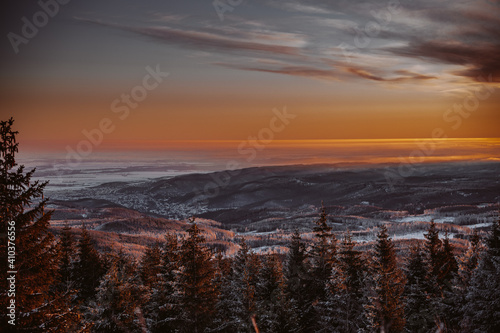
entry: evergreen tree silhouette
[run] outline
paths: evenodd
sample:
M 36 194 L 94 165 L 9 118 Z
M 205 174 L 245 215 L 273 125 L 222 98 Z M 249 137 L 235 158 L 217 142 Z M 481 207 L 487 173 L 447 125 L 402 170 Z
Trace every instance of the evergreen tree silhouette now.
M 377 242 L 375 246 L 374 267 L 375 291 L 374 289 L 375 296 L 372 300 L 370 316 L 372 320 L 374 329 L 381 329 L 385 332 L 402 332 L 405 326 L 404 309 L 404 305 L 402 297 L 406 281 L 403 273 L 398 266 L 394 245 L 388 234 L 387 228 L 383 224 L 377 236 Z
M 180 331 L 187 332 L 200 333 L 210 326 L 213 320 L 215 313 L 215 306 L 217 298 L 217 291 L 214 283 L 215 271 L 212 259 L 212 253 L 202 244 L 205 240 L 200 230 L 195 222 L 187 231 L 188 235 L 181 244 L 180 261 L 182 268 L 180 272 L 180 279 L 179 283 L 181 292 L 182 318 L 183 325 Z
M 493 223 L 492 228 L 486 242 L 487 248 L 481 259 L 477 268 L 474 272 L 466 297 L 466 301 L 463 308 L 464 317 L 461 323 L 461 330 L 464 332 L 484 332 L 491 333 L 500 331 L 500 305 L 499 301 L 500 297 L 500 219 Z
M 85 302 L 89 301 L 95 296 L 97 287 L 99 286 L 101 278 L 105 272 L 104 264 L 102 258 L 95 248 L 88 230 L 83 225 L 77 247 L 77 259 L 74 266 L 76 281 L 76 287 L 78 291 L 78 297 L 80 301 Z
M 47 183 L 31 182 L 35 169 L 25 172 L 24 166 L 16 164 L 16 154 L 18 150 L 18 144 L 16 140 L 17 132 L 12 129 L 14 121 L 11 117 L 8 121 L 0 121 L 0 233 L 8 235 L 0 240 L 0 252 L 2 260 L 0 262 L 0 305 L 3 310 L 0 313 L 0 326 L 7 331 L 13 328 L 19 332 L 41 332 L 64 331 L 74 327 L 80 316 L 74 309 L 66 306 L 68 302 L 67 295 L 54 288 L 57 280 L 59 256 L 59 252 L 53 236 L 48 230 L 52 211 L 44 211 L 48 199 L 43 199 L 43 191 Z M 12 319 L 7 316 L 7 308 L 10 303 L 10 299 L 15 299 L 15 327 L 7 322 Z M 8 292 L 11 288 L 7 278 L 15 279 L 15 298 L 8 297 Z M 12 256 L 8 256 L 8 250 Z
M 406 324 L 406 330 L 410 332 L 419 332 L 417 333 L 429 332 L 435 326 L 434 322 L 435 314 L 431 305 L 429 280 L 428 279 L 429 276 L 424 255 L 419 244 L 411 249 L 410 256 L 405 271 L 407 281 L 403 295 L 406 300 L 405 312 Z

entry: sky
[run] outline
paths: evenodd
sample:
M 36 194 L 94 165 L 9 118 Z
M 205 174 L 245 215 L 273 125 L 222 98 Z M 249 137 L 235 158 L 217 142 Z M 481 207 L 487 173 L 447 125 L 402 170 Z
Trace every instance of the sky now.
M 57 150 L 156 149 L 160 147 L 182 147 L 187 140 L 193 145 L 256 141 L 261 145 L 280 140 L 370 140 L 432 138 L 500 138 L 500 2 L 492 0 L 448 0 L 438 1 L 422 0 L 354 1 L 298 0 L 288 1 L 266 0 L 197 1 L 175 0 L 59 0 L 23 1 L 7 0 L 2 16 L 0 119 L 14 117 L 22 145 L 34 151 Z

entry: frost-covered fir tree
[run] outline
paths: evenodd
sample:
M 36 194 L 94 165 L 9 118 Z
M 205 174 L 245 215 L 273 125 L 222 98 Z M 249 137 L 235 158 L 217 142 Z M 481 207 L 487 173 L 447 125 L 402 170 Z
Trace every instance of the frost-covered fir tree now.
M 467 250 L 464 255 L 460 258 L 458 262 L 459 268 L 459 275 L 463 281 L 462 284 L 468 285 L 473 272 L 477 268 L 482 252 L 485 250 L 484 245 L 478 232 L 475 228 L 469 240 L 469 246 Z
M 234 318 L 229 318 L 233 314 L 232 309 L 234 304 L 230 298 L 231 293 L 230 282 L 232 279 L 232 257 L 224 257 L 222 253 L 218 252 L 215 257 L 215 273 L 214 282 L 219 292 L 218 299 L 216 305 L 216 313 L 213 327 L 209 332 L 230 332 L 232 323 L 234 322 Z
M 87 229 L 83 226 L 81 230 L 80 238 L 77 245 L 77 259 L 74 266 L 74 275 L 76 279 L 76 288 L 78 291 L 78 296 L 79 300 L 85 303 L 92 299 L 96 293 L 96 288 L 99 286 L 101 278 L 105 272 L 103 261 L 100 254 L 99 254 L 94 246 L 91 236 Z
M 425 247 L 425 256 L 426 262 L 428 266 L 428 278 L 430 285 L 431 290 L 429 290 L 436 298 L 441 296 L 439 279 L 442 262 L 441 254 L 442 242 L 439 237 L 439 232 L 436 227 L 435 222 L 432 220 L 428 229 L 424 236 L 426 238 Z
M 181 266 L 179 284 L 181 295 L 181 319 L 182 323 L 181 332 L 192 333 L 201 333 L 212 324 L 215 313 L 215 305 L 217 300 L 218 292 L 214 283 L 215 271 L 214 264 L 210 250 L 203 245 L 205 240 L 200 230 L 195 222 L 187 231 L 188 235 L 183 241 L 180 250 L 180 262 Z
M 446 234 L 442 244 L 443 244 L 440 254 L 441 266 L 439 272 L 439 281 L 442 289 L 447 291 L 451 290 L 452 283 L 451 285 L 452 280 L 458 272 L 458 263 L 455 257 L 454 252 L 454 248 L 449 239 L 447 234 Z
M 235 332 L 239 333 L 250 332 L 253 330 L 252 319 L 256 314 L 256 289 L 257 279 L 259 272 L 259 262 L 257 256 L 251 252 L 246 242 L 241 238 L 239 250 L 232 260 L 230 273 L 224 280 L 220 290 L 219 301 L 217 305 L 218 313 L 216 322 L 217 332 Z
M 371 300 L 371 304 L 369 307 L 369 318 L 371 319 L 373 328 L 387 332 L 402 332 L 405 326 L 404 309 L 404 304 L 402 296 L 406 281 L 405 277 L 402 271 L 398 266 L 394 245 L 388 234 L 387 229 L 385 225 L 380 228 L 380 232 L 378 233 L 374 256 L 373 267 L 375 275 L 374 278 L 375 285 L 374 296 Z
M 281 261 L 277 254 L 270 254 L 263 258 L 260 272 L 257 280 L 256 291 L 257 304 L 256 305 L 257 321 L 259 330 L 263 332 L 276 333 L 285 333 L 292 332 L 295 328 L 295 318 L 291 316 L 290 306 L 285 293 L 284 279 Z
M 463 316 L 463 314 L 460 309 L 465 299 L 464 288 L 461 284 L 460 276 L 458 274 L 458 262 L 453 253 L 453 247 L 449 241 L 448 234 L 443 241 L 442 254 L 441 278 L 442 282 L 442 298 L 439 300 L 438 307 L 439 305 L 440 325 L 445 327 L 451 332 L 459 330 L 459 323 Z
M 326 284 L 330 278 L 332 268 L 335 260 L 336 250 L 336 240 L 335 236 L 331 231 L 331 227 L 327 225 L 328 217 L 324 205 L 322 208 L 319 219 L 315 223 L 316 225 L 313 229 L 315 236 L 315 241 L 311 253 L 312 269 L 311 273 L 313 274 L 313 290 L 310 292 L 314 292 L 317 299 L 323 298 L 325 294 L 325 288 Z
M 470 239 L 468 250 L 457 260 L 458 266 L 458 271 L 451 283 L 451 288 L 445 291 L 443 300 L 441 302 L 441 311 L 448 330 L 452 332 L 458 332 L 462 331 L 461 326 L 461 322 L 464 317 L 464 308 L 467 303 L 466 297 L 468 292 L 472 276 L 478 265 L 480 256 L 484 248 L 476 228 L 474 231 Z
M 493 224 L 487 242 L 487 248 L 482 257 L 476 270 L 474 271 L 466 297 L 466 301 L 463 309 L 464 317 L 461 324 L 461 330 L 464 332 L 488 332 L 486 333 L 500 332 L 500 253 L 500 221 L 496 220 Z
M 66 331 L 74 328 L 75 323 L 79 322 L 79 314 L 72 308 L 67 306 L 68 299 L 65 294 L 56 289 L 59 258 L 59 252 L 53 236 L 48 230 L 52 212 L 44 209 L 47 200 L 43 198 L 43 191 L 47 183 L 41 183 L 31 180 L 35 170 L 25 172 L 24 166 L 16 164 L 16 155 L 18 151 L 18 145 L 16 138 L 18 132 L 13 130 L 14 121 L 11 117 L 8 121 L 0 121 L 0 233 L 8 235 L 0 240 L 0 290 L 0 327 L 7 332 L 10 328 L 14 331 L 39 332 Z M 15 300 L 15 318 L 9 317 L 7 308 L 10 304 L 11 300 Z M 15 298 L 8 295 L 10 288 L 8 279 L 15 279 Z M 8 273 L 10 270 L 17 273 Z M 15 326 L 8 323 L 10 320 Z
M 333 267 L 332 272 L 332 278 L 327 287 L 327 298 L 323 303 L 322 312 L 322 324 L 325 328 L 325 332 L 357 332 L 365 328 L 368 324 L 365 315 L 364 308 L 367 302 L 365 286 L 366 282 L 367 267 L 367 263 L 363 256 L 362 252 L 354 249 L 355 243 L 352 239 L 350 232 L 347 232 L 344 236 L 339 248 L 336 263 Z
M 181 309 L 179 280 L 180 276 L 179 272 L 180 268 L 180 249 L 176 235 L 169 234 L 165 236 L 165 241 L 162 248 L 161 259 L 161 268 L 160 275 L 157 281 L 150 286 L 148 292 L 148 300 L 144 306 L 145 317 L 150 331 L 154 333 L 160 333 L 179 332 L 181 325 Z
M 144 285 L 148 287 L 151 287 L 159 283 L 162 271 L 162 261 L 161 263 L 162 252 L 159 243 L 155 243 L 147 248 L 145 253 L 142 258 L 140 266 L 141 272 L 141 279 Z
M 406 283 L 403 295 L 406 301 L 405 312 L 406 324 L 405 328 L 407 332 L 412 332 L 419 333 L 430 332 L 435 326 L 435 314 L 433 310 L 430 291 L 431 290 L 428 271 L 424 255 L 419 245 L 411 249 L 410 256 L 406 265 L 405 272 L 407 283 Z
M 308 260 L 309 256 L 306 250 L 306 245 L 302 240 L 299 231 L 295 230 L 292 236 L 288 254 L 285 263 L 284 271 L 285 279 L 285 289 L 290 301 L 290 308 L 293 316 L 297 322 L 296 332 L 305 332 L 313 326 L 313 318 L 312 314 L 314 311 L 313 307 L 314 295 L 310 292 L 312 281 L 311 275 L 309 274 L 310 268 Z
M 74 265 L 76 253 L 75 243 L 73 235 L 71 232 L 71 229 L 67 223 L 66 223 L 62 230 L 61 230 L 59 242 L 58 242 L 60 253 L 58 273 L 58 288 L 63 292 L 73 293 L 76 287 L 75 282 L 74 269 Z
M 426 260 L 429 267 L 429 281 L 434 283 L 434 288 L 433 293 L 436 298 L 442 297 L 445 288 L 449 289 L 451 280 L 458 269 L 458 265 L 453 253 L 453 248 L 447 236 L 442 241 L 439 237 L 439 233 L 434 222 L 432 220 L 425 236 L 426 240 L 425 244 L 426 256 Z
M 93 332 L 111 333 L 116 332 L 138 332 L 146 330 L 146 323 L 143 318 L 141 307 L 143 302 L 143 291 L 138 273 L 134 267 L 136 263 L 132 263 L 130 258 L 120 251 L 117 255 L 113 256 L 110 268 L 101 280 L 97 290 L 95 301 L 91 301 L 87 309 L 88 313 L 86 315 L 94 324 L 92 328 Z

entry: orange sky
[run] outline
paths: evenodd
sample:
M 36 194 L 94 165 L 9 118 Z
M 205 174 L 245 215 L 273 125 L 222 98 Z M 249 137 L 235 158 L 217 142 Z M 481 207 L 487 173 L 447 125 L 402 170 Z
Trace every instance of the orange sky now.
M 84 138 L 83 130 L 91 131 L 97 128 L 101 119 L 108 118 L 112 122 L 113 132 L 103 134 L 103 147 L 109 142 L 123 141 L 174 140 L 242 140 L 258 135 L 260 130 L 267 127 L 274 116 L 272 110 L 276 108 L 282 111 L 285 106 L 288 113 L 296 116 L 283 130 L 273 136 L 276 140 L 318 139 L 409 138 L 428 138 L 436 128 L 441 128 L 447 137 L 497 137 L 500 122 L 495 99 L 486 102 L 467 118 L 457 114 L 445 120 L 444 115 L 453 104 L 451 99 L 435 100 L 425 103 L 425 93 L 415 98 L 402 96 L 399 100 L 396 92 L 395 98 L 375 102 L 376 98 L 357 100 L 355 96 L 337 101 L 333 98 L 316 99 L 304 97 L 266 99 L 243 96 L 235 98 L 220 96 L 203 97 L 198 95 L 177 97 L 154 96 L 134 110 L 123 120 L 110 110 L 108 104 L 111 96 L 89 99 L 79 96 L 60 98 L 53 96 L 26 97 L 4 101 L 7 105 L 3 110 L 13 110 L 21 142 L 26 142 L 26 147 L 56 149 L 63 149 L 68 144 L 75 144 Z

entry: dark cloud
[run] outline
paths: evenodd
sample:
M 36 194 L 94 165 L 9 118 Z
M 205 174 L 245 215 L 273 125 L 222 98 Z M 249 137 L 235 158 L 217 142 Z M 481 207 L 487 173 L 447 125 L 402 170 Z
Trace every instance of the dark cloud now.
M 500 82 L 500 44 L 490 43 L 472 45 L 453 41 L 415 41 L 404 47 L 388 49 L 392 52 L 397 55 L 409 57 L 421 58 L 443 64 L 460 65 L 465 69 L 455 71 L 454 74 L 472 79 L 478 81 L 478 77 L 493 76 L 493 82 Z
M 478 81 L 479 77 L 493 76 L 493 82 L 500 82 L 500 17 L 497 12 L 481 11 L 462 8 L 446 9 L 430 9 L 418 11 L 422 18 L 429 20 L 431 24 L 428 30 L 423 29 L 420 37 L 414 36 L 407 46 L 385 49 L 396 55 L 417 58 L 441 64 L 463 66 L 462 70 L 455 70 L 453 74 Z M 427 32 L 432 28 L 442 29 L 434 34 L 434 38 Z

